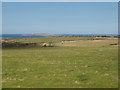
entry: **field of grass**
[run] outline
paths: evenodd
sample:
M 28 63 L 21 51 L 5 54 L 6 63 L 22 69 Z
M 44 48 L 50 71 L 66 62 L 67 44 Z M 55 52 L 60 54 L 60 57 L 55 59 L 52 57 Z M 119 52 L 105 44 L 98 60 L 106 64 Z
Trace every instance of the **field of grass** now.
M 3 67 L 3 88 L 117 88 L 118 86 L 118 45 L 112 45 L 110 44 L 118 43 L 117 39 L 111 38 L 113 39 L 93 40 L 88 40 L 88 38 L 74 37 L 68 38 L 70 37 L 54 37 L 48 38 L 49 37 L 45 37 L 41 38 L 20 39 L 20 38 L 14 39 L 20 42 L 54 42 L 56 45 L 56 47 L 34 47 L 14 48 L 3 48 L 2 52 L 3 64 L 2 69 Z M 61 40 L 65 40 L 64 44 L 59 43 Z M 76 41 L 71 41 L 74 40 Z
M 90 40 L 95 38 L 97 37 L 87 36 L 80 36 L 82 37 L 77 36 L 79 37 L 73 36 L 74 37 L 70 36 L 64 36 L 62 37 L 45 37 L 31 38 L 10 38 L 7 40 L 13 40 L 19 42 L 31 43 L 44 42 L 52 42 L 56 43 L 62 41 L 68 41 L 81 40 Z M 103 39 L 101 40 L 106 39 L 107 39 L 107 37 L 105 38 L 98 37 L 98 39 Z

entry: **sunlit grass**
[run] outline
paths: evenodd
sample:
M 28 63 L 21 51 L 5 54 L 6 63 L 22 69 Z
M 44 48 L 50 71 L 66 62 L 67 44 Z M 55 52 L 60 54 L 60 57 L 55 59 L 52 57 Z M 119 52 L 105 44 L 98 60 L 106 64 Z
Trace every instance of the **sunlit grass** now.
M 59 46 L 55 47 L 40 47 L 12 48 L 4 48 L 2 58 L 3 56 L 3 88 L 116 88 L 118 84 L 118 53 L 117 49 L 118 49 L 117 45 L 109 45 L 112 43 L 117 43 L 117 40 L 111 39 L 113 40 L 93 41 L 89 41 L 70 42 L 66 42 L 62 45 L 61 43 L 55 43 Z

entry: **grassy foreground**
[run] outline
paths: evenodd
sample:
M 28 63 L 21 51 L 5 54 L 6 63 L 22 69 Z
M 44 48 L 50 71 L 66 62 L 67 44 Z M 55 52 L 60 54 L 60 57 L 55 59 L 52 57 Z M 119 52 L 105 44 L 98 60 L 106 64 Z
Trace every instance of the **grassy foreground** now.
M 109 45 L 112 44 L 117 43 L 117 39 L 112 38 L 114 39 L 106 40 L 107 39 L 100 40 L 70 41 L 65 41 L 64 45 L 56 41 L 64 40 L 59 37 L 57 39 L 52 37 L 52 38 L 48 40 L 48 41 L 53 40 L 57 46 L 58 47 L 36 47 L 16 48 L 5 48 L 4 47 L 2 56 L 3 60 L 3 88 L 113 88 L 118 87 L 118 46 L 116 45 Z M 30 42 L 30 41 L 34 42 L 35 41 L 39 42 L 39 38 L 34 38 L 32 39 L 20 40 L 20 39 L 17 41 L 24 42 Z M 77 39 L 73 38 L 71 39 L 75 40 Z M 78 37 L 77 40 L 81 40 Z M 47 40 L 46 38 L 45 38 L 46 42 Z

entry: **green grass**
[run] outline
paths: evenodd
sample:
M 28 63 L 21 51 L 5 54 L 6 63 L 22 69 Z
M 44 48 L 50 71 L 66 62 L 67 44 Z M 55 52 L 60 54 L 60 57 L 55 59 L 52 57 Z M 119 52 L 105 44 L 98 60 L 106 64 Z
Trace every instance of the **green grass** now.
M 100 42 L 86 41 L 85 43 L 83 42 L 70 42 L 72 43 L 66 42 L 63 46 L 58 43 L 59 47 L 46 47 L 16 48 L 4 48 L 2 57 L 3 59 L 3 88 L 116 88 L 118 84 L 118 53 L 117 51 L 118 47 L 114 45 L 109 45 L 110 43 L 114 43 L 118 41 L 116 40 L 110 40 L 104 41 L 104 40 Z M 69 47 L 66 45 L 70 45 Z
M 57 42 L 64 41 L 68 41 L 72 40 L 70 41 L 74 40 L 72 41 L 77 40 L 90 40 L 96 37 L 88 36 L 74 37 L 69 36 L 65 36 L 63 37 L 44 37 L 30 38 L 12 38 L 10 39 L 9 37 L 9 40 L 13 40 L 19 42 L 26 42 L 24 43 L 28 42 L 31 43 L 35 42 L 33 43 L 38 42 L 55 42 L 56 43 Z M 105 38 L 99 37 L 99 39 L 107 39 Z

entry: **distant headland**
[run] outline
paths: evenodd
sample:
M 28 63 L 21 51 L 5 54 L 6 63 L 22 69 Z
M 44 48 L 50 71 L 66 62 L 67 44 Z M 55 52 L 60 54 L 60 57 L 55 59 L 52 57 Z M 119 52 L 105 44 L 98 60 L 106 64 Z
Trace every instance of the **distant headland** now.
M 23 36 L 59 36 L 59 34 L 23 34 Z

